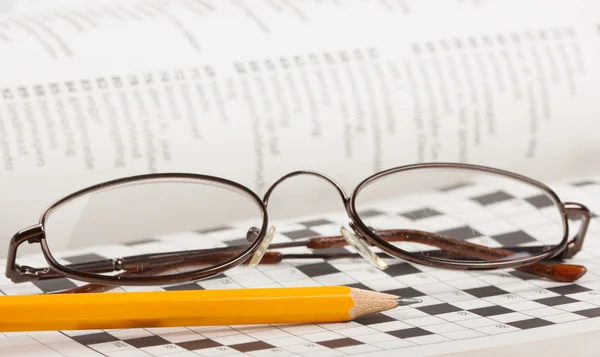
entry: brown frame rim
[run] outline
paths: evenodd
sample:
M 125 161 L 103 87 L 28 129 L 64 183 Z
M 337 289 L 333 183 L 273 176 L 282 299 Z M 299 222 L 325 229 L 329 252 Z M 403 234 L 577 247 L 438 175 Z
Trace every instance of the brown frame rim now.
M 43 234 L 38 238 L 45 258 L 51 268 L 69 278 L 77 280 L 83 280 L 90 283 L 103 284 L 117 283 L 121 285 L 136 285 L 140 286 L 155 285 L 166 285 L 187 282 L 201 279 L 211 276 L 215 276 L 242 263 L 257 250 L 265 237 L 268 226 L 268 214 L 266 206 L 260 197 L 247 187 L 236 182 L 216 176 L 188 173 L 155 173 L 130 176 L 99 183 L 74 192 L 51 204 L 42 214 L 39 220 L 39 226 Z M 210 267 L 189 272 L 162 276 L 140 276 L 136 277 L 122 276 L 113 276 L 89 273 L 70 269 L 58 263 L 52 254 L 47 244 L 44 227 L 45 220 L 51 212 L 59 206 L 85 194 L 111 187 L 134 182 L 158 180 L 170 178 L 214 182 L 241 190 L 254 200 L 258 207 L 262 216 L 262 223 L 259 234 L 255 240 L 251 242 L 245 250 L 235 257 Z
M 376 246 L 392 256 L 415 263 L 438 268 L 461 270 L 484 270 L 514 268 L 539 262 L 553 257 L 564 251 L 567 246 L 569 237 L 567 215 L 564 204 L 555 192 L 546 185 L 534 179 L 512 172 L 496 168 L 480 165 L 461 163 L 435 162 L 437 163 L 422 163 L 400 166 L 381 171 L 366 178 L 356 186 L 349 197 L 348 206 L 348 213 L 352 221 L 356 224 L 355 229 L 368 240 L 376 242 Z M 427 169 L 436 168 L 450 169 L 454 168 L 478 171 L 495 174 L 526 182 L 548 193 L 558 206 L 563 228 L 563 237 L 561 242 L 548 251 L 529 257 L 508 261 L 486 262 L 472 262 L 464 263 L 457 261 L 440 258 L 430 257 L 426 258 L 398 248 L 374 234 L 360 218 L 356 208 L 356 200 L 362 189 L 366 188 L 369 184 L 383 177 L 400 172 L 418 169 Z

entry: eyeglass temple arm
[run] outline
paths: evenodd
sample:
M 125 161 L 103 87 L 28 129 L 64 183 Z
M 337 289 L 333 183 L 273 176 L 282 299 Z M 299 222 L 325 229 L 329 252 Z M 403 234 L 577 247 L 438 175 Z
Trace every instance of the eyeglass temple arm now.
M 73 270 L 91 273 L 100 273 L 124 270 L 140 272 L 167 264 L 171 266 L 177 266 L 191 262 L 198 264 L 204 264 L 217 263 L 233 257 L 244 249 L 236 247 L 224 247 L 208 249 L 162 253 L 154 253 L 82 263 L 71 264 L 66 266 Z M 481 257 L 481 252 L 477 253 L 480 249 L 488 252 L 483 254 L 483 259 L 496 258 L 506 256 L 498 253 L 494 254 L 490 248 L 472 243 L 465 242 L 452 238 L 424 232 L 407 236 L 404 230 L 393 230 L 389 232 L 378 231 L 378 234 L 385 234 L 384 239 L 391 241 L 406 241 L 432 245 L 448 251 L 455 251 L 459 253 L 469 253 L 470 256 Z M 309 241 L 294 242 L 290 244 L 283 243 L 271 245 L 270 249 L 277 249 L 296 246 L 305 246 L 311 249 L 319 249 L 346 246 L 345 238 L 339 236 L 331 237 L 318 237 L 307 240 Z M 36 272 L 37 279 L 47 279 L 58 278 L 62 275 L 47 268 L 39 269 L 25 267 L 29 270 Z M 263 258 L 260 263 L 264 264 L 275 263 L 282 257 L 280 253 L 266 252 L 271 254 Z
M 500 257 L 505 257 L 516 252 L 530 251 L 541 247 L 506 247 L 510 249 L 491 248 L 480 245 L 433 233 L 415 230 L 383 230 L 376 232 L 387 241 L 405 241 L 433 245 L 443 250 L 427 252 L 432 256 L 458 259 L 462 257 L 473 257 L 485 259 L 492 259 Z M 207 250 L 187 252 L 178 252 L 154 255 L 150 254 L 130 257 L 133 261 L 147 261 L 153 256 L 161 262 L 155 260 L 152 269 L 148 264 L 145 270 L 140 271 L 138 267 L 131 261 L 129 269 L 118 275 L 129 275 L 146 276 L 160 274 L 170 270 L 176 270 L 184 267 L 220 261 L 238 253 L 239 249 L 229 248 L 216 248 Z M 518 268 L 517 270 L 563 282 L 575 281 L 587 271 L 583 266 L 566 264 L 534 264 Z M 279 252 L 267 251 L 262 258 L 259 264 L 273 264 L 281 262 L 283 258 L 331 258 L 360 257 L 356 253 L 318 254 L 298 254 L 284 255 Z M 304 246 L 315 250 L 328 248 L 343 247 L 347 245 L 346 240 L 340 236 L 312 238 L 303 242 L 288 244 L 275 244 L 279 249 L 288 246 Z M 580 205 L 568 206 L 569 218 L 574 219 L 581 217 L 583 221 L 580 229 L 570 244 L 577 249 L 574 254 L 579 250 L 587 230 L 590 218 L 589 210 Z M 57 293 L 78 293 L 105 292 L 117 287 L 113 285 L 87 284 Z M 100 268 L 102 264 L 106 268 L 108 261 L 87 263 L 89 267 Z M 170 259 L 174 256 L 180 257 L 180 261 L 175 263 Z
M 378 230 L 377 234 L 387 241 L 402 241 L 432 245 L 436 242 L 435 246 L 443 250 L 427 252 L 432 256 L 459 259 L 457 258 L 475 257 L 486 259 L 492 259 L 508 256 L 517 252 L 541 248 L 539 247 L 509 247 L 510 249 L 491 248 L 480 245 L 433 233 L 415 230 Z M 229 256 L 233 256 L 238 253 L 234 250 L 216 252 L 211 248 L 212 254 L 204 251 L 202 259 L 185 259 L 176 263 L 165 261 L 160 265 L 155 265 L 142 271 L 132 268 L 117 275 L 128 276 L 126 275 L 147 276 L 164 273 L 168 271 L 180 269 L 185 267 L 206 264 L 215 261 L 221 261 Z M 518 268 L 517 270 L 558 281 L 569 282 L 576 280 L 586 272 L 585 268 L 577 265 L 563 264 L 544 265 L 540 264 L 534 264 Z M 352 258 L 361 256 L 355 253 L 295 254 L 285 255 L 279 252 L 268 251 L 263 256 L 259 264 L 275 264 L 286 258 Z M 343 247 L 348 244 L 342 236 L 330 236 L 312 238 L 306 241 L 288 244 L 286 246 L 305 246 L 314 250 Z M 59 294 L 78 293 L 105 292 L 118 287 L 113 285 L 93 284 L 88 284 L 58 292 Z M 199 252 L 189 252 L 197 258 L 201 258 Z M 275 245 L 284 248 L 286 243 Z M 388 255 L 385 254 L 377 254 L 384 257 Z M 249 258 L 245 263 L 249 262 Z
M 389 242 L 400 241 L 418 243 L 434 246 L 442 250 L 428 252 L 428 255 L 449 258 L 462 258 L 466 257 L 490 260 L 509 256 L 518 252 L 533 249 L 539 249 L 539 247 L 512 247 L 508 249 L 492 248 L 443 235 L 417 230 L 380 230 L 376 233 L 382 238 Z M 141 255 L 123 258 L 126 262 L 127 267 L 120 267 L 130 273 L 134 273 L 139 276 L 157 274 L 187 266 L 202 265 L 219 262 L 235 256 L 242 249 L 231 247 L 229 248 L 218 248 L 196 251 Z M 573 281 L 585 274 L 586 269 L 580 265 L 560 264 L 534 264 L 516 269 L 521 271 L 558 281 Z M 312 238 L 306 241 L 300 242 L 273 244 L 272 248 L 282 248 L 296 246 L 305 246 L 314 250 L 347 246 L 346 240 L 340 236 L 330 236 Z M 263 257 L 260 264 L 275 264 L 286 258 L 333 258 L 358 257 L 355 253 L 321 254 L 295 254 L 285 255 L 279 252 L 269 251 Z M 76 265 L 76 269 L 88 269 L 95 272 L 106 271 L 109 267 L 108 261 L 99 261 L 90 263 Z
M 177 267 L 193 264 L 199 265 L 204 264 L 217 263 L 233 257 L 244 249 L 235 247 L 226 247 L 192 251 L 146 254 L 115 259 L 68 265 L 69 268 L 80 271 L 101 273 L 122 270 L 140 272 L 155 269 L 162 266 Z M 443 251 L 436 251 L 428 252 L 431 256 L 454 257 L 468 257 L 488 260 L 506 257 L 517 252 L 540 247 L 515 247 L 511 250 L 492 248 L 442 235 L 423 231 L 411 230 L 380 230 L 376 233 L 386 241 L 395 242 L 400 241 L 418 243 L 437 247 Z M 559 281 L 574 281 L 586 273 L 585 268 L 577 265 L 561 264 L 543 265 L 539 263 L 517 268 L 522 271 Z M 312 238 L 306 241 L 288 244 L 284 243 L 271 245 L 274 249 L 296 246 L 305 246 L 311 249 L 323 249 L 348 246 L 346 240 L 340 236 L 329 236 Z M 261 264 L 274 264 L 289 256 L 298 258 L 303 257 L 339 258 L 355 256 L 351 254 L 330 254 L 284 255 L 278 252 L 269 251 L 262 257 Z M 63 277 L 59 274 L 45 267 L 38 272 L 37 279 L 49 279 Z M 574 242 L 582 242 L 576 238 Z
M 492 248 L 447 236 L 434 233 L 416 230 L 390 230 L 377 230 L 377 234 L 383 239 L 390 242 L 407 242 L 418 243 L 437 247 L 443 251 L 426 252 L 433 256 L 439 256 L 447 258 L 454 257 L 466 257 L 490 260 L 506 257 L 524 250 L 540 247 L 515 247 L 510 250 L 497 248 Z M 547 265 L 537 263 L 529 265 L 517 268 L 517 270 L 558 281 L 574 281 L 578 279 L 586 273 L 586 268 L 580 265 L 564 264 L 553 264 Z M 319 237 L 309 240 L 307 246 L 312 249 L 321 249 L 347 246 L 347 242 L 340 236 L 333 236 L 331 237 Z

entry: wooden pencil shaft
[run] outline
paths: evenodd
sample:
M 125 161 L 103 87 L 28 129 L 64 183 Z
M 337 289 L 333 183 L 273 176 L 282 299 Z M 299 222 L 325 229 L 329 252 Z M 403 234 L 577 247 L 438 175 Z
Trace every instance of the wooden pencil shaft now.
M 209 290 L 152 292 L 68 294 L 17 296 L 0 296 L 0 332 L 21 331 L 160 327 L 289 323 L 317 323 L 346 321 L 363 314 L 374 312 L 368 299 L 380 298 L 376 305 L 377 312 L 395 307 L 393 296 L 357 294 L 357 290 L 342 286 L 334 287 L 281 288 L 259 289 Z

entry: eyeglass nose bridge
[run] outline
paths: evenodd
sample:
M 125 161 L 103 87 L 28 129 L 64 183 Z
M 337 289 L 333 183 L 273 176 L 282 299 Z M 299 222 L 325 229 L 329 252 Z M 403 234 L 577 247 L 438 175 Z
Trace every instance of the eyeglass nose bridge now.
M 308 175 L 317 177 L 323 179 L 334 187 L 340 196 L 344 204 L 345 209 L 349 214 L 349 199 L 347 195 L 341 185 L 331 178 L 321 173 L 315 171 L 305 170 L 300 170 L 291 172 L 283 176 L 273 183 L 266 192 L 263 198 L 264 205 L 268 205 L 268 201 L 275 188 L 280 184 L 286 180 L 293 177 L 301 175 Z

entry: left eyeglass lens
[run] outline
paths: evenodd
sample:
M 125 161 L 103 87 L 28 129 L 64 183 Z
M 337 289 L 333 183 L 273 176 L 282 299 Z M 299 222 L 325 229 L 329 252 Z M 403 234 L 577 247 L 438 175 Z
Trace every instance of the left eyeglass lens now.
M 71 266 L 78 270 L 101 275 L 116 275 L 125 271 L 114 271 L 108 266 L 101 267 L 89 261 L 120 258 L 129 256 L 146 255 L 143 260 L 125 259 L 125 266 L 141 275 L 171 275 L 192 270 L 199 270 L 220 264 L 242 253 L 251 244 L 246 235 L 252 227 L 262 228 L 263 218 L 260 204 L 248 193 L 236 187 L 207 180 L 173 177 L 148 179 L 109 186 L 79 195 L 56 206 L 45 218 L 44 225 L 47 244 L 53 254 L 68 250 L 67 254 L 59 255 L 62 264 Z M 163 269 L 176 264 L 178 269 Z M 190 251 L 195 251 L 194 256 L 190 257 Z M 188 264 L 180 264 L 185 260 Z

